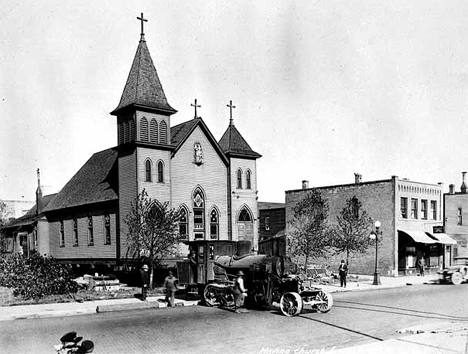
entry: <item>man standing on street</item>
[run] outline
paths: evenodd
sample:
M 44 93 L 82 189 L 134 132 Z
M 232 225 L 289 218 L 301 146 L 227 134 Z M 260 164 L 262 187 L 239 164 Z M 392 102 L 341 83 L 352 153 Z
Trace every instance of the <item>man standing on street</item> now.
M 175 293 L 177 290 L 177 278 L 175 278 L 172 271 L 168 271 L 168 275 L 165 279 L 164 286 L 166 294 L 166 295 L 165 299 L 168 304 L 168 306 L 174 306 L 175 300 Z
M 348 267 L 344 260 L 341 260 L 341 262 L 339 268 L 340 283 L 341 287 L 345 287 L 346 289 L 346 279 L 348 271 Z
M 148 272 L 148 267 L 145 263 L 140 271 L 141 280 L 142 290 L 141 296 L 141 300 L 144 301 L 146 300 L 147 294 L 148 289 L 150 280 Z

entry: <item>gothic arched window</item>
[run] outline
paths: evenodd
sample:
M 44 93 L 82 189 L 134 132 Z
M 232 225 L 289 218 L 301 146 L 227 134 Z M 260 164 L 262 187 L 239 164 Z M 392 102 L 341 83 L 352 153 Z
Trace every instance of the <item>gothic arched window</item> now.
M 151 180 L 151 162 L 148 158 L 145 162 L 145 181 L 147 182 L 151 182 L 152 178 Z
M 205 209 L 205 200 L 204 195 L 201 189 L 197 188 L 193 195 L 193 208 L 194 232 L 195 238 L 203 238 L 204 236 L 205 223 L 204 221 L 205 213 L 204 215 Z
M 252 220 L 251 216 L 247 209 L 245 208 L 240 212 L 239 217 L 239 221 L 242 222 L 251 222 Z
M 162 144 L 167 144 L 167 124 L 164 120 L 160 122 L 160 130 L 159 143 Z
M 153 118 L 150 123 L 150 142 L 153 143 L 158 143 L 158 125 L 156 119 Z
M 162 161 L 159 161 L 158 164 L 157 169 L 158 167 L 158 182 L 160 183 L 164 183 L 164 165 Z
M 237 171 L 237 189 L 242 189 L 242 170 L 239 168 Z
M 179 222 L 179 231 L 180 239 L 184 239 L 184 240 L 188 239 L 188 219 L 187 217 L 188 213 L 186 208 L 185 207 L 181 207 L 180 211 Z
M 144 116 L 140 121 L 140 140 L 143 141 L 148 142 L 148 122 L 146 118 Z
M 251 172 L 252 171 L 248 170 L 246 172 L 246 187 L 247 189 L 251 189 Z
M 219 216 L 218 211 L 214 208 L 213 208 L 210 214 L 210 239 L 218 239 L 219 235 Z

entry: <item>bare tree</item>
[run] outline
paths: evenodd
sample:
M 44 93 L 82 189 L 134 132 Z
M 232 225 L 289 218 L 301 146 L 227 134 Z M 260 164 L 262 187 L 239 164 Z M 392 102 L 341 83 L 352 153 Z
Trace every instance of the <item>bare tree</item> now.
M 350 256 L 354 254 L 365 253 L 370 246 L 369 237 L 369 228 L 372 224 L 372 220 L 365 210 L 362 210 L 362 203 L 354 196 L 346 201 L 346 205 L 337 217 L 338 226 L 334 228 L 332 239 L 333 248 L 335 249 L 337 254 L 344 253 L 346 254 L 346 263 L 348 264 Z
M 304 261 L 304 268 L 306 270 L 309 258 L 321 257 L 325 255 L 330 247 L 330 229 L 327 222 L 329 208 L 328 203 L 317 189 L 312 189 L 308 194 L 293 207 L 293 216 L 290 222 L 294 230 L 290 233 L 288 249 L 292 257 L 303 257 Z
M 178 224 L 179 216 L 179 212 L 168 208 L 169 202 L 162 203 L 149 197 L 144 188 L 131 205 L 131 210 L 124 220 L 129 228 L 127 236 L 127 246 L 130 253 L 135 257 L 141 258 L 146 257 L 150 264 L 150 286 L 153 286 L 153 280 L 154 268 L 160 266 L 162 260 L 174 253 L 176 246 L 179 241 Z

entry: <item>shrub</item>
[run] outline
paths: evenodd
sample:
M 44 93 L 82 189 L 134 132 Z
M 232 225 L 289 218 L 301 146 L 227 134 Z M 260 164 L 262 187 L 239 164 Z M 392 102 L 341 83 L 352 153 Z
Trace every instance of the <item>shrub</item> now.
M 1 259 L 0 268 L 0 286 L 2 286 L 14 289 L 14 296 L 21 296 L 25 299 L 35 299 L 50 295 L 59 295 L 77 292 L 77 284 L 73 280 L 73 271 L 70 265 L 60 263 L 52 257 L 43 256 L 34 251 L 29 257 L 24 257 L 18 254 L 13 254 Z

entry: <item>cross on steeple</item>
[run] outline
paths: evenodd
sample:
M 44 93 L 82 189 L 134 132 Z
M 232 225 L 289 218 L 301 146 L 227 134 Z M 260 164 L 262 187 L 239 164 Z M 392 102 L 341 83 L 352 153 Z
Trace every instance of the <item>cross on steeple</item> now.
M 194 102 L 195 103 L 190 105 L 193 106 L 195 110 L 195 115 L 194 117 L 195 119 L 198 118 L 197 113 L 197 107 L 200 108 L 201 106 L 202 105 L 197 105 L 197 99 L 195 99 Z
M 232 110 L 234 108 L 236 108 L 236 106 L 233 106 L 232 101 L 233 100 L 230 100 L 230 104 L 226 106 L 230 108 L 230 125 L 233 125 Z
M 141 21 L 141 36 L 140 40 L 142 41 L 146 40 L 144 38 L 144 22 L 148 22 L 148 20 L 146 19 L 144 19 L 143 13 L 141 13 L 141 17 L 137 17 L 137 19 Z

